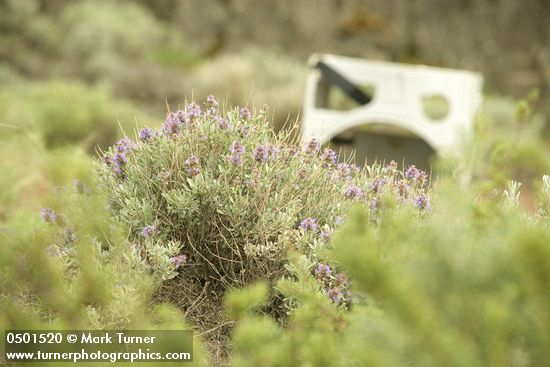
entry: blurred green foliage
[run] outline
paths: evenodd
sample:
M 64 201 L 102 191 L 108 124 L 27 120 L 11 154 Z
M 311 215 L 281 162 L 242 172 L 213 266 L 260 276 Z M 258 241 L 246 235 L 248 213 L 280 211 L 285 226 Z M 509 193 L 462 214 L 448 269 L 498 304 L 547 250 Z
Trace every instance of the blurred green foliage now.
M 137 251 L 125 238 L 123 231 L 109 216 L 103 196 L 93 193 L 93 180 L 81 183 L 88 189 L 79 192 L 67 186 L 48 198 L 48 204 L 58 213 L 55 223 L 37 224 L 25 228 L 13 226 L 9 220 L 5 225 L 0 225 L 0 238 L 3 254 L 0 259 L 0 329 L 123 329 L 144 330 L 149 329 L 166 330 L 187 328 L 180 315 L 173 307 L 151 303 L 154 280 L 150 278 L 146 267 Z M 194 344 L 194 365 L 201 366 L 208 365 L 206 356 L 198 340 Z
M 3 139 L 24 133 L 34 134 L 44 141 L 46 147 L 51 148 L 73 145 L 80 145 L 90 152 L 94 152 L 98 146 L 104 148 L 113 143 L 124 131 L 134 130 L 136 126 L 151 122 L 148 114 L 137 109 L 130 103 L 114 100 L 107 90 L 100 88 L 91 88 L 76 82 L 55 81 L 51 82 L 18 83 L 7 89 L 0 91 L 0 127 Z
M 475 200 L 470 193 L 448 182 L 440 182 L 434 190 L 438 193 L 431 216 L 420 218 L 404 207 L 385 212 L 380 226 L 373 227 L 362 210 L 356 210 L 344 227 L 336 233 L 334 256 L 351 278 L 359 299 L 350 313 L 342 314 L 315 294 L 304 257 L 290 260 L 298 270 L 294 279 L 282 281 L 281 288 L 288 291 L 288 282 L 299 302 L 286 328 L 280 328 L 269 318 L 253 312 L 231 312 L 241 315 L 236 327 L 234 361 L 237 366 L 403 366 L 537 366 L 547 364 L 550 358 L 547 350 L 550 301 L 545 290 L 550 278 L 550 229 L 546 224 L 548 219 L 526 216 L 523 210 L 496 199 L 490 202 Z M 257 291 L 250 290 L 249 303 L 257 303 Z M 248 306 L 241 290 L 239 306 L 243 310 Z

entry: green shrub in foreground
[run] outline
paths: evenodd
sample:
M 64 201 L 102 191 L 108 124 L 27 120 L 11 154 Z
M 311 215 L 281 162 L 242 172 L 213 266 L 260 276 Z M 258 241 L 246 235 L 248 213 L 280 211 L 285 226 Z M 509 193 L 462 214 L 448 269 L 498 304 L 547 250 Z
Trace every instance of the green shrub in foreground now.
M 0 242 L 3 246 L 0 262 L 0 330 L 105 329 L 155 330 L 188 329 L 179 312 L 172 306 L 151 303 L 153 283 L 148 271 L 139 254 L 112 220 L 105 208 L 105 201 L 80 183 L 75 190 L 62 190 L 49 202 L 54 209 L 43 209 L 43 219 L 47 222 L 30 229 L 25 229 L 0 225 Z M 194 362 L 188 365 L 203 366 L 208 365 L 206 357 L 197 338 L 194 343 Z M 24 363 L 30 366 L 39 365 L 43 367 L 44 363 Z M 145 362 L 144 366 L 153 365 Z M 131 365 L 121 363 L 115 365 Z
M 518 206 L 513 193 L 504 194 L 504 199 L 475 199 L 468 193 L 451 185 L 441 183 L 434 188 L 434 206 L 431 214 L 420 219 L 405 208 L 396 208 L 383 214 L 379 226 L 371 226 L 363 210 L 356 210 L 345 225 L 335 234 L 334 257 L 351 279 L 353 291 L 362 295 L 350 313 L 338 314 L 326 308 L 322 299 L 318 299 L 308 286 L 308 262 L 304 257 L 291 260 L 302 282 L 282 281 L 281 287 L 291 287 L 299 300 L 298 305 L 286 328 L 280 328 L 270 318 L 257 314 L 248 305 L 262 303 L 255 289 L 228 295 L 228 308 L 240 317 L 235 328 L 234 366 L 404 366 L 539 366 L 549 364 L 550 297 L 546 288 L 550 279 L 550 231 L 544 212 L 536 217 L 525 214 Z M 546 179 L 541 191 L 544 207 L 548 202 L 550 187 Z

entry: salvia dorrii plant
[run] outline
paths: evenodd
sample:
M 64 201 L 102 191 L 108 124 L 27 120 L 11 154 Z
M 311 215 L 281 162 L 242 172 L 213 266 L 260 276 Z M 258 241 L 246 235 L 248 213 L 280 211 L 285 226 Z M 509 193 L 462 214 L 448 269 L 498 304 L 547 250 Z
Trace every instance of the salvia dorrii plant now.
M 193 102 L 182 109 L 170 111 L 160 129 L 143 128 L 135 139 L 124 138 L 106 152 L 98 164 L 102 185 L 108 193 L 111 212 L 121 222 L 127 225 L 131 241 L 138 247 L 151 270 L 162 284 L 160 295 L 162 299 L 169 298 L 185 310 L 185 316 L 211 322 L 216 319 L 206 307 L 214 302 L 213 311 L 221 310 L 221 298 L 227 289 L 246 285 L 260 279 L 272 284 L 286 273 L 287 251 L 292 249 L 307 256 L 312 262 L 311 274 L 316 277 L 321 291 L 336 304 L 346 306 L 351 302 L 347 279 L 334 268 L 338 266 L 322 255 L 334 228 L 344 221 L 349 208 L 353 205 L 363 206 L 372 222 L 377 222 L 379 212 L 392 205 L 409 206 L 420 215 L 430 210 L 427 174 L 412 166 L 402 173 L 394 162 L 386 165 L 377 164 L 363 169 L 347 162 L 340 162 L 332 149 L 323 147 L 316 138 L 301 145 L 292 138 L 291 132 L 273 133 L 262 111 L 256 113 L 248 108 L 222 109 L 211 95 L 202 106 Z M 285 313 L 275 299 L 270 310 Z

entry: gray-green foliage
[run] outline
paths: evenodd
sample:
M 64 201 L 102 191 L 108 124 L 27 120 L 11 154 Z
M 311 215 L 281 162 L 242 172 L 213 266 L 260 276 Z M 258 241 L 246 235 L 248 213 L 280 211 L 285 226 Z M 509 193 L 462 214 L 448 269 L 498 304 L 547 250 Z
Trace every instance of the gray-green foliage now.
M 213 107 L 206 111 L 194 112 L 201 107 L 192 102 L 185 111 L 169 112 L 163 131 L 152 132 L 152 136 L 144 142 L 123 140 L 106 155 L 107 164 L 100 167 L 104 185 L 110 194 L 111 208 L 118 219 L 128 225 L 132 238 L 142 243 L 156 239 L 181 242 L 181 253 L 189 255 L 193 265 L 187 270 L 206 280 L 212 278 L 225 287 L 246 284 L 260 278 L 272 280 L 280 276 L 287 249 L 293 247 L 312 256 L 319 256 L 312 252 L 324 225 L 331 231 L 354 199 L 376 210 L 374 201 L 379 200 L 383 192 L 398 197 L 402 204 L 414 202 L 415 194 L 426 182 L 423 176 L 407 187 L 408 193 L 402 193 L 397 184 L 403 174 L 390 167 L 374 167 L 366 172 L 347 164 L 336 165 L 336 153 L 327 148 L 322 153 L 315 139 L 303 148 L 294 145 L 287 135 L 275 136 L 261 114 L 249 120 L 233 108 L 226 114 Z M 314 229 L 301 228 L 300 223 L 307 218 L 314 218 Z M 155 226 L 152 236 L 142 236 L 142 230 L 147 226 Z
M 140 249 L 146 262 L 159 279 L 174 278 L 163 283 L 159 290 L 159 299 L 169 299 L 180 307 L 199 330 L 217 330 L 228 323 L 223 313 L 221 300 L 227 289 L 238 288 L 262 279 L 272 287 L 283 275 L 288 274 L 287 253 L 292 250 L 304 255 L 312 265 L 307 271 L 314 272 L 314 266 L 332 262 L 328 255 L 330 233 L 344 218 L 351 205 L 358 202 L 367 211 L 371 222 L 376 222 L 380 212 L 397 205 L 409 207 L 417 216 L 428 210 L 426 190 L 427 176 L 413 167 L 405 173 L 398 171 L 395 165 L 375 165 L 363 171 L 350 164 L 337 162 L 336 153 L 327 147 L 323 150 L 315 139 L 302 146 L 296 145 L 288 131 L 278 135 L 274 134 L 260 110 L 254 116 L 246 109 L 218 109 L 215 101 L 210 96 L 204 108 L 192 102 L 185 109 L 169 113 L 161 130 L 143 129 L 135 142 L 125 137 L 106 153 L 98 167 L 103 188 L 108 194 L 112 214 L 128 227 L 131 241 Z M 336 304 L 347 306 L 352 301 L 345 289 L 337 289 L 336 282 L 314 280 L 316 292 L 330 304 L 330 295 Z M 293 303 L 293 296 L 270 288 L 270 298 L 265 310 L 282 321 Z M 167 268 L 158 259 L 163 256 L 174 262 L 177 255 L 185 255 L 188 264 Z

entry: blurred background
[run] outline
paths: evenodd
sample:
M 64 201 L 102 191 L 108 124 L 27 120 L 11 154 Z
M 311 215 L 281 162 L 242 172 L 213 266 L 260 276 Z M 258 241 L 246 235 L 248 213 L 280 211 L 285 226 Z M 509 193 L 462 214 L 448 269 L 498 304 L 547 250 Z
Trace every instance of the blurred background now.
M 477 126 L 478 147 L 474 172 L 481 181 L 492 168 L 496 177 L 508 165 L 518 179 L 550 171 L 546 155 L 550 84 L 550 4 L 547 0 L 385 0 L 180 0 L 81 0 L 0 0 L 0 216 L 0 220 L 13 216 L 16 208 L 35 209 L 37 199 L 53 188 L 89 174 L 90 156 L 95 156 L 98 148 L 110 145 L 125 131 L 132 134 L 135 127 L 161 125 L 167 104 L 173 108 L 192 98 L 202 99 L 210 93 L 231 104 L 270 105 L 275 129 L 300 118 L 309 55 L 320 52 L 382 60 L 457 68 L 482 72 L 485 78 L 484 102 Z M 516 101 L 537 87 L 541 94 L 529 128 L 522 128 L 522 143 L 514 157 L 503 157 L 495 153 L 502 144 L 514 144 L 517 134 Z

